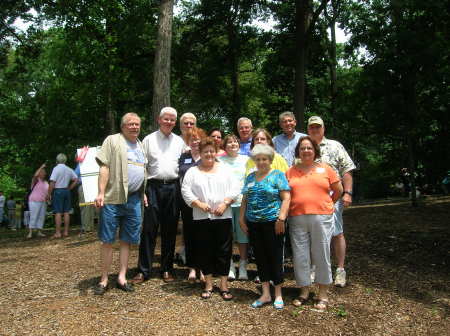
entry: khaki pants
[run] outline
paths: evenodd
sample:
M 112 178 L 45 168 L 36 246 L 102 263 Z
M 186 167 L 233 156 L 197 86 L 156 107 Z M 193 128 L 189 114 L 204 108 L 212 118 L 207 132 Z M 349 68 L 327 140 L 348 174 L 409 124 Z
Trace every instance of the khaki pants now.
M 84 206 L 80 206 L 81 226 L 82 231 L 84 232 L 88 232 L 92 231 L 94 227 L 95 207 L 92 205 L 88 205 Z M 82 185 L 79 185 L 78 190 L 79 203 L 83 203 L 85 202 L 83 190 Z

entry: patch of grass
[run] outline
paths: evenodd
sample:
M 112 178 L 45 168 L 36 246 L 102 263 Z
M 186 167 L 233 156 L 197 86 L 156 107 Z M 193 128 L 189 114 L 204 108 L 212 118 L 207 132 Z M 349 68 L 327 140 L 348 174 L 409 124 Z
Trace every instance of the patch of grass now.
M 333 312 L 336 316 L 341 317 L 343 318 L 348 316 L 348 312 L 346 311 L 344 306 L 342 305 L 340 305 L 334 309 L 333 308 Z

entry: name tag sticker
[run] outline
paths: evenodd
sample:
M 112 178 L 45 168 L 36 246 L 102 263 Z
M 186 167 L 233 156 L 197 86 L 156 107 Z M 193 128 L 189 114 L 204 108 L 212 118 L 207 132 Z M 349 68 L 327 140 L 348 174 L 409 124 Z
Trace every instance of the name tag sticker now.
M 247 184 L 247 188 L 250 188 L 255 186 L 255 182 L 251 182 Z
M 184 162 L 186 164 L 192 163 L 192 158 L 186 158 Z
M 325 173 L 325 168 L 321 167 L 318 167 L 316 170 L 317 173 Z

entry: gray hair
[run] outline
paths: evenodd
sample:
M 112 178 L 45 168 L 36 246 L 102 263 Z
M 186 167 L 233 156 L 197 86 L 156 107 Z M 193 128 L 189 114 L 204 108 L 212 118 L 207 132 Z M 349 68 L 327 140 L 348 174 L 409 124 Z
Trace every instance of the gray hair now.
M 279 121 L 281 122 L 283 118 L 288 117 L 290 117 L 294 119 L 295 121 L 296 119 L 295 114 L 293 112 L 289 111 L 284 111 L 286 112 L 282 112 L 279 116 Z
M 182 123 L 185 118 L 189 118 L 193 119 L 195 124 L 196 124 L 197 120 L 196 116 L 193 113 L 187 112 L 183 114 L 182 115 L 180 118 L 180 123 Z
M 131 112 L 128 113 L 124 114 L 121 119 L 120 128 L 121 128 L 127 123 L 130 118 L 138 118 L 140 121 L 141 119 L 138 114 Z
M 270 145 L 262 144 L 256 144 L 251 151 L 251 153 L 250 157 L 254 160 L 254 158 L 258 155 L 264 155 L 268 156 L 271 162 L 273 161 L 275 155 L 275 151 L 274 150 Z
M 59 153 L 56 157 L 56 161 L 58 164 L 62 164 L 66 163 L 67 159 L 66 155 L 62 153 Z
M 249 118 L 246 117 L 242 117 L 238 119 L 237 123 L 237 127 L 239 130 L 239 126 L 241 122 L 247 121 L 249 122 L 251 127 L 253 127 L 252 122 Z
M 166 107 L 162 108 L 160 112 L 159 117 L 161 117 L 165 114 L 170 114 L 174 116 L 175 116 L 176 119 L 177 115 L 177 112 L 175 108 L 171 107 Z

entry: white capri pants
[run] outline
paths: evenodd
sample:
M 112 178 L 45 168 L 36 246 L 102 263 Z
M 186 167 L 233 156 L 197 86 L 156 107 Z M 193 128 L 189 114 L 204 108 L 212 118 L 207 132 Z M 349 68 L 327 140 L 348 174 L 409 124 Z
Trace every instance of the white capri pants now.
M 334 230 L 333 219 L 333 215 L 302 215 L 290 217 L 288 220 L 293 257 L 294 270 L 297 286 L 302 287 L 311 285 L 311 265 L 315 265 L 315 282 L 319 284 L 327 285 L 332 283 L 332 277 L 330 255 L 330 242 Z
M 47 203 L 45 202 L 29 202 L 30 217 L 29 228 L 32 229 L 42 229 L 44 224 L 46 213 Z

